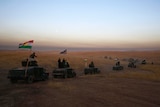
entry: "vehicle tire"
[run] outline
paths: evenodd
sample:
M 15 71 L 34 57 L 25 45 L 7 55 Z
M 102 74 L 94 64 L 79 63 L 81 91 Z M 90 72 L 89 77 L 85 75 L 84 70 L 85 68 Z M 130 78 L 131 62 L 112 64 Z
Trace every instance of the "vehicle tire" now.
M 88 73 L 85 69 L 84 72 L 85 75 L 88 74 Z
M 91 73 L 87 70 L 89 69 L 86 69 L 85 67 L 84 72 L 85 75 Z
M 74 71 L 72 74 L 72 77 L 76 77 L 76 73 Z
M 65 74 L 64 77 L 64 79 L 67 78 L 67 74 Z
M 100 72 L 100 70 L 97 70 L 98 75 Z
M 94 74 L 98 71 L 93 70 L 93 74 Z
M 90 70 L 90 74 L 94 73 L 92 72 L 94 71 Z
M 121 68 L 122 71 L 124 69 L 122 65 Z
M 84 72 L 85 75 L 88 75 L 86 74 L 88 73 Z
M 28 84 L 33 83 L 33 76 L 29 76 L 27 80 L 27 83 L 30 83 Z
M 17 83 L 17 79 L 10 79 L 10 82 L 13 83 Z

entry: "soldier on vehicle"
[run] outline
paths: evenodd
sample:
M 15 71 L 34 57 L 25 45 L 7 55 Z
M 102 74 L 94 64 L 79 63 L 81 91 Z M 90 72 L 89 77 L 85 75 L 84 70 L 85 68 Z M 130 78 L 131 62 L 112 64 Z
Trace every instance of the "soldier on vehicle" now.
M 60 57 L 58 60 L 58 68 L 61 68 L 62 66 L 61 62 L 62 64 Z
M 135 65 L 132 61 L 131 64 L 132 66 L 136 66 Z
M 93 68 L 94 66 L 94 64 L 92 60 L 91 63 L 90 62 L 89 67 Z
M 36 53 L 34 51 L 30 56 L 30 58 L 35 59 L 33 58 L 38 57 L 34 54 Z
M 67 60 L 64 60 L 63 64 L 64 62 L 64 68 L 66 68 L 70 67 L 70 66 Z
M 65 65 L 66 61 L 63 57 L 62 64 L 62 68 L 65 68 Z
M 120 61 L 118 61 L 117 63 L 116 61 L 116 66 L 120 66 Z
M 69 62 L 68 64 L 68 60 L 66 63 L 66 67 L 70 67 Z

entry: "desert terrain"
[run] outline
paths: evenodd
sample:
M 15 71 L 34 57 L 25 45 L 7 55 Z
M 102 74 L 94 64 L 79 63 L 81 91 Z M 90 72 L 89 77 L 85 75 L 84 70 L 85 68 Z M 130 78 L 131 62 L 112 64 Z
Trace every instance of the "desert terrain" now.
M 0 51 L 0 106 L 3 107 L 159 107 L 160 105 L 160 51 L 95 51 L 69 52 L 66 54 L 61 54 L 57 51 L 36 51 L 37 58 L 38 64 L 46 69 L 46 71 L 50 73 L 49 80 L 43 81 L 37 81 L 31 84 L 28 84 L 23 81 L 18 81 L 18 83 L 12 84 L 7 77 L 8 72 L 9 70 L 17 67 L 21 67 L 21 61 L 29 57 L 30 51 L 18 51 Z M 70 66 L 74 69 L 77 74 L 76 78 L 69 78 L 65 79 L 59 78 L 52 78 L 51 74 L 53 69 L 57 68 L 57 62 L 59 58 L 63 59 L 64 58 L 69 62 Z M 88 65 L 92 60 L 97 68 L 98 67 L 101 71 L 101 74 L 85 75 L 83 71 L 86 63 L 84 59 L 87 59 L 87 63 Z M 124 68 L 124 70 L 119 71 L 113 71 L 112 68 L 118 59 Z M 137 59 L 136 68 L 127 68 L 129 58 Z M 148 64 L 142 65 L 140 62 L 145 59 Z

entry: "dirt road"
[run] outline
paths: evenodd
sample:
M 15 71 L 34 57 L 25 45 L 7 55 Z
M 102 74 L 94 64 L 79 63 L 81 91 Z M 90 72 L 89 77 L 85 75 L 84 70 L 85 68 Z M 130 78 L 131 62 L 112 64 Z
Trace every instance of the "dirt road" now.
M 27 84 L 22 81 L 19 82 L 15 84 L 11 84 L 7 78 L 6 77 L 2 78 L 3 82 L 3 84 L 1 81 L 0 88 L 0 103 L 1 107 L 129 107 L 159 107 L 160 105 L 160 82 L 141 80 L 132 79 L 116 78 L 109 78 L 108 79 L 107 74 L 99 74 L 95 75 L 86 75 L 79 76 L 75 78 L 63 79 L 50 79 L 46 81 L 42 81 L 36 82 L 32 84 Z

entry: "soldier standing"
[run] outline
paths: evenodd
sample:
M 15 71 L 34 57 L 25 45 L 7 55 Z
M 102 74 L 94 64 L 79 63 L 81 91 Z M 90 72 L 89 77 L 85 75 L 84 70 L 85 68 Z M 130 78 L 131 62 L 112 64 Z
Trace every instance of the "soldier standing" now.
M 94 64 L 92 60 L 91 63 L 90 62 L 89 67 L 94 67 Z
M 60 69 L 62 64 L 61 63 L 61 59 L 59 57 L 58 62 L 58 66 Z
M 119 60 L 116 64 L 116 66 L 120 66 L 120 62 Z
M 30 58 L 35 59 L 33 58 L 38 57 L 34 54 L 36 53 L 34 51 L 30 56 Z

